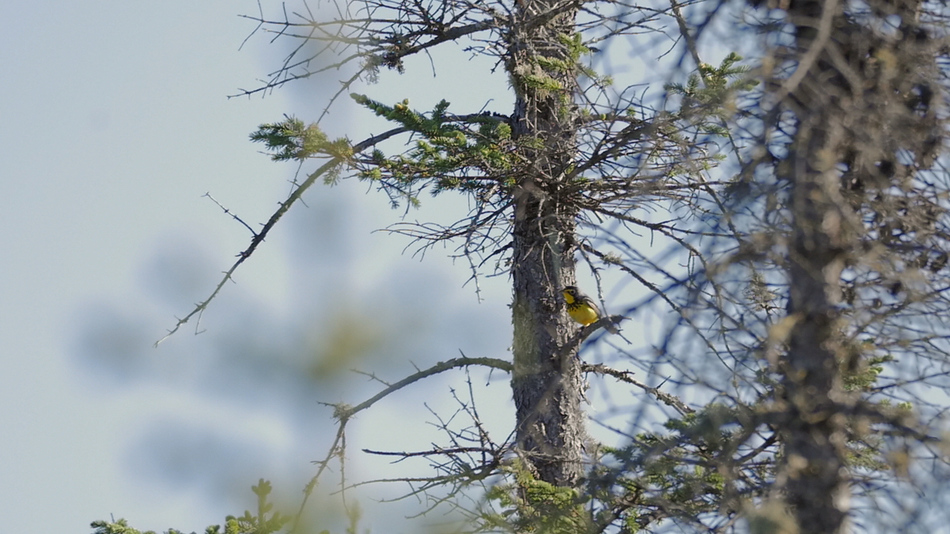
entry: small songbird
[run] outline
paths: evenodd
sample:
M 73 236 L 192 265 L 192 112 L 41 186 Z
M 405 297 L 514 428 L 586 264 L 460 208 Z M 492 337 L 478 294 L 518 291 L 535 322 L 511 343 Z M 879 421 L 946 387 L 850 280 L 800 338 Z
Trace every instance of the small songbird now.
M 563 295 L 566 302 L 569 315 L 577 322 L 585 326 L 592 324 L 596 322 L 605 316 L 595 302 L 575 286 L 566 286 L 563 290 Z M 620 333 L 614 324 L 609 324 L 604 326 L 608 331 L 615 334 Z

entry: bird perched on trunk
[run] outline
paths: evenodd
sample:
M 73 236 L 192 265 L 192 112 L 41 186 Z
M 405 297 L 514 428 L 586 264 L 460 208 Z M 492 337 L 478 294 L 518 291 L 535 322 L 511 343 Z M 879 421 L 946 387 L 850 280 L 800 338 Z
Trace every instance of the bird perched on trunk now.
M 566 286 L 562 291 L 566 302 L 569 315 L 577 322 L 585 326 L 592 324 L 606 316 L 592 299 L 581 291 L 575 286 Z M 604 326 L 608 331 L 615 334 L 620 333 L 614 324 L 610 323 Z

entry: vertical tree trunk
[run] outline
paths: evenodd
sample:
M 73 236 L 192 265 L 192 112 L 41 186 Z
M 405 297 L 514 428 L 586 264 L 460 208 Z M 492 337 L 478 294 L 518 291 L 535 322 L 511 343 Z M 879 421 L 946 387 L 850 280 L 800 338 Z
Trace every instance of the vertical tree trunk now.
M 844 398 L 839 361 L 840 345 L 836 340 L 841 334 L 837 327 L 836 306 L 840 301 L 840 277 L 843 267 L 843 227 L 849 223 L 842 221 L 840 210 L 847 204 L 833 194 L 840 183 L 834 169 L 815 168 L 811 162 L 821 161 L 824 133 L 802 125 L 799 135 L 806 140 L 806 148 L 794 157 L 797 169 L 788 177 L 791 182 L 791 209 L 793 220 L 788 272 L 790 287 L 788 312 L 796 322 L 791 334 L 782 390 L 788 412 L 781 431 L 785 447 L 783 475 L 786 495 L 802 532 L 841 533 L 847 517 L 849 488 L 846 464 L 846 417 L 839 409 Z
M 792 94 L 798 124 L 786 167 L 781 177 L 789 184 L 789 205 L 792 227 L 789 246 L 787 271 L 790 286 L 788 312 L 795 325 L 791 332 L 787 360 L 783 369 L 782 393 L 787 416 L 779 428 L 785 445 L 780 480 L 801 533 L 837 533 L 845 531 L 849 505 L 849 491 L 846 461 L 846 416 L 839 409 L 845 398 L 839 362 L 841 348 L 837 309 L 841 299 L 841 277 L 847 255 L 855 243 L 855 217 L 841 193 L 841 179 L 836 165 L 845 158 L 846 135 L 844 129 L 847 106 L 842 104 L 850 90 L 839 74 L 822 58 L 810 65 L 800 59 L 799 65 L 809 70 Z M 837 0 L 798 0 L 788 11 L 795 24 L 799 59 L 827 45 L 819 35 L 820 21 L 836 20 L 841 14 Z
M 887 224 L 901 212 L 887 208 L 888 198 L 899 205 L 914 197 L 912 176 L 918 170 L 932 167 L 945 131 L 933 90 L 943 73 L 938 57 L 942 54 L 942 38 L 934 38 L 930 19 L 921 16 L 926 4 L 918 0 L 872 0 L 859 6 L 839 0 L 796 0 L 782 2 L 795 29 L 795 58 L 796 72 L 781 75 L 777 83 L 797 121 L 793 142 L 779 177 L 789 184 L 789 210 L 792 225 L 788 247 L 789 317 L 794 322 L 783 372 L 781 400 L 786 402 L 786 417 L 778 424 L 784 445 L 780 482 L 801 532 L 846 533 L 850 498 L 847 446 L 849 424 L 860 428 L 849 407 L 857 400 L 843 389 L 843 375 L 848 356 L 841 290 L 844 267 L 879 273 L 878 291 L 882 291 L 890 276 L 903 274 L 901 266 L 916 253 L 902 242 L 892 247 L 893 236 Z M 885 224 L 876 228 L 860 218 L 858 211 L 872 208 Z M 908 221 L 905 226 L 926 246 L 927 225 Z M 870 255 L 869 246 L 882 247 Z M 842 183 L 848 184 L 847 198 Z M 894 221 L 903 228 L 905 221 Z
M 514 28 L 508 37 L 509 55 L 506 66 L 517 94 L 512 132 L 523 148 L 519 153 L 523 162 L 514 192 L 513 261 L 511 269 L 514 289 L 513 312 L 514 335 L 512 388 L 516 409 L 518 450 L 539 479 L 561 486 L 572 486 L 582 473 L 581 457 L 584 428 L 581 407 L 582 381 L 576 350 L 563 351 L 570 334 L 576 330 L 565 312 L 560 288 L 574 283 L 575 269 L 573 256 L 576 211 L 560 198 L 565 187 L 564 174 L 576 152 L 573 99 L 576 85 L 574 70 L 552 69 L 544 59 L 571 60 L 563 39 L 573 34 L 576 3 L 554 0 L 519 0 Z

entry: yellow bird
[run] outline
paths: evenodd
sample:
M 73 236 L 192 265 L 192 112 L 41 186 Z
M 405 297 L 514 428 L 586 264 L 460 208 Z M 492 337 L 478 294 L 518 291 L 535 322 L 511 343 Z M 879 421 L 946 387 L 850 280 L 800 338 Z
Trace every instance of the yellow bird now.
M 585 326 L 595 323 L 603 316 L 598 306 L 594 301 L 575 286 L 566 286 L 563 290 L 563 295 L 566 302 L 569 315 L 577 322 Z M 609 324 L 605 329 L 615 334 L 620 332 L 613 324 Z

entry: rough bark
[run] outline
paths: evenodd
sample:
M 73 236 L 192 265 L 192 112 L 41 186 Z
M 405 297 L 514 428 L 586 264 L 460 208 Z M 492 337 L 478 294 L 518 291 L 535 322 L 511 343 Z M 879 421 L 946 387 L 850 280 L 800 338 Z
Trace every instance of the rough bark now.
M 572 98 L 577 84 L 573 72 L 552 68 L 544 59 L 570 59 L 562 39 L 573 34 L 576 3 L 552 0 L 524 0 L 518 2 L 515 23 L 508 38 L 509 54 L 507 66 L 517 97 L 513 121 L 513 135 L 520 143 L 523 166 L 516 177 L 517 183 L 514 193 L 513 260 L 511 269 L 514 290 L 513 311 L 514 336 L 512 389 L 516 406 L 518 450 L 537 478 L 561 486 L 572 486 L 582 474 L 581 456 L 584 428 L 581 408 L 582 382 L 576 350 L 562 350 L 575 328 L 565 312 L 560 290 L 563 286 L 573 284 L 575 279 L 574 240 L 576 211 L 562 197 L 566 188 L 564 176 L 576 150 Z

